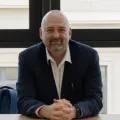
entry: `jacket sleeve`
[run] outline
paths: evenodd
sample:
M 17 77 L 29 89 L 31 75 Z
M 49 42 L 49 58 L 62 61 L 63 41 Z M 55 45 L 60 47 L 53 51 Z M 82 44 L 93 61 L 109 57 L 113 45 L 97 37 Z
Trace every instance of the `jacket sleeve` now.
M 83 101 L 80 101 L 75 104 L 75 106 L 77 106 L 83 113 L 83 114 L 82 118 L 91 116 L 96 115 L 98 114 L 102 107 L 103 106 L 102 101 L 102 96 L 103 98 L 102 91 L 102 84 L 101 73 L 99 63 L 99 57 L 97 52 L 95 51 L 93 56 L 92 57 L 92 61 L 91 59 L 90 64 L 87 70 L 87 72 L 85 76 L 84 83 L 84 97 Z
M 30 69 L 30 66 L 24 56 L 24 54 L 20 53 L 19 55 L 18 74 L 18 80 L 16 85 L 18 94 L 18 102 L 17 100 L 18 112 L 21 114 L 26 115 L 32 117 L 39 117 L 35 114 L 35 110 L 39 107 L 46 104 L 42 103 L 44 102 L 38 101 L 36 99 L 36 91 L 35 86 L 34 77 L 32 73 L 32 69 Z

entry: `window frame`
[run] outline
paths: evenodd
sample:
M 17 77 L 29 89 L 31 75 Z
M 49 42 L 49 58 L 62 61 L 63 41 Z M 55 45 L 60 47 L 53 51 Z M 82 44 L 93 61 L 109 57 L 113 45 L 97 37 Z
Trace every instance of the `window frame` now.
M 109 29 L 105 28 L 107 29 L 96 28 L 98 29 L 94 28 L 96 29 L 92 28 L 93 29 L 89 28 L 86 28 L 88 29 L 72 29 L 72 39 L 73 39 L 79 42 L 89 45 L 93 47 L 120 47 L 120 29 L 114 29 L 116 28 L 112 29 L 113 28 Z M 59 5 L 58 9 L 60 10 L 60 0 L 55 0 L 58 1 Z
M 0 48 L 18 48 L 27 47 L 37 43 L 40 41 L 39 34 L 39 29 L 41 21 L 42 18 L 45 13 L 51 9 L 51 0 L 39 0 L 33 1 L 35 0 L 29 0 L 29 29 L 0 29 Z
M 13 29 L 3 30 L 5 29 L 0 30 L 0 47 L 3 48 L 21 48 L 28 47 L 41 41 L 39 37 L 39 29 L 42 17 L 50 10 L 56 9 L 60 10 L 60 0 L 36 0 L 36 3 L 38 4 L 35 4 L 34 0 L 29 0 L 29 29 Z M 72 38 L 73 39 L 77 41 L 82 43 L 87 44 L 93 47 L 119 47 L 120 45 L 120 29 L 73 29 L 73 33 Z M 42 3 L 41 6 L 38 6 L 40 2 Z M 42 10 L 42 14 L 40 17 L 40 13 Z

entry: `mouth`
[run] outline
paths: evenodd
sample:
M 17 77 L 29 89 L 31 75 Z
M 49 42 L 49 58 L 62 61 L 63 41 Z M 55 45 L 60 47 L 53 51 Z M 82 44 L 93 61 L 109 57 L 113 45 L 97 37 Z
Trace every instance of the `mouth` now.
M 59 41 L 54 41 L 50 43 L 53 45 L 61 45 L 61 42 Z
M 60 41 L 51 41 L 50 46 L 53 50 L 57 52 L 57 51 L 61 51 L 63 47 L 63 43 Z

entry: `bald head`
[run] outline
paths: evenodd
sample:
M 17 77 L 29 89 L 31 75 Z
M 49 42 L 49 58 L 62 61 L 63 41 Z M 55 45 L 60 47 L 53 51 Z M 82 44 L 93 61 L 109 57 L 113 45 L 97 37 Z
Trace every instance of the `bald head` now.
M 61 59 L 64 55 L 67 49 L 68 44 L 70 37 L 71 39 L 72 31 L 70 27 L 69 28 L 69 24 L 68 20 L 65 15 L 61 12 L 57 10 L 53 10 L 49 12 L 43 17 L 40 30 L 40 37 L 42 40 L 44 44 L 53 58 L 58 57 L 56 58 L 61 57 Z
M 51 10 L 53 11 L 49 11 L 43 18 L 41 24 L 41 28 L 44 29 L 44 27 L 49 23 L 47 22 L 51 22 L 51 21 L 55 23 L 56 20 L 59 20 L 60 23 L 62 21 L 66 26 L 67 27 L 69 28 L 69 23 L 67 18 L 61 11 L 57 10 Z

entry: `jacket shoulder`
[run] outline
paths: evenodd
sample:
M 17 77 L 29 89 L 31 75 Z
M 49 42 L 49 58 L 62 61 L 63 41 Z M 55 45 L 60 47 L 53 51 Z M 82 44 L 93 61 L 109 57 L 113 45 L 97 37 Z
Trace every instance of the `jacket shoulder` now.
M 89 54 L 90 53 L 97 53 L 97 51 L 93 48 L 91 46 L 78 42 L 74 40 L 70 40 L 69 45 L 70 43 L 70 45 L 73 49 L 74 50 L 84 53 L 88 54 L 87 53 Z
M 19 56 L 28 56 L 26 57 L 30 56 L 28 57 L 36 55 L 39 51 L 43 43 L 41 42 L 37 44 L 31 46 L 19 53 Z

